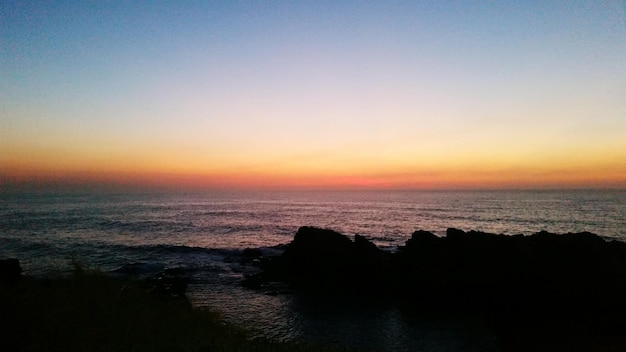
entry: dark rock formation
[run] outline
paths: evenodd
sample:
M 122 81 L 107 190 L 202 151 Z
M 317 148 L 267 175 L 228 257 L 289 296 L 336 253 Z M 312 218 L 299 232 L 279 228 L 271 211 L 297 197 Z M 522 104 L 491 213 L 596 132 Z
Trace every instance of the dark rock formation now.
M 571 337 L 578 331 L 596 336 L 600 331 L 611 331 L 613 338 L 626 334 L 626 265 L 626 244 L 616 241 L 608 242 L 596 235 L 586 232 L 560 235 L 544 232 L 528 236 L 519 235 L 511 236 L 449 229 L 444 238 L 425 231 L 416 231 L 396 253 L 382 251 L 364 237 L 357 235 L 353 242 L 347 237 L 334 231 L 302 226 L 281 256 L 268 259 L 261 274 L 248 278 L 251 287 L 258 287 L 269 281 L 285 282 L 300 290 L 336 292 L 348 291 L 369 294 L 377 292 L 385 293 L 381 299 L 391 299 L 407 312 L 448 312 L 478 315 L 486 319 L 505 341 L 518 341 L 549 327 Z
M 184 276 L 183 270 L 178 268 L 170 268 L 163 271 L 154 276 L 144 280 L 144 285 L 149 291 L 157 294 L 164 299 L 186 299 L 185 295 L 188 284 L 188 280 Z
M 471 231 L 467 233 L 456 229 L 448 229 L 446 237 L 440 238 L 423 231 L 417 231 L 399 252 L 399 270 L 403 273 L 400 284 L 404 294 L 423 297 L 433 301 L 450 302 L 466 307 L 497 311 L 523 307 L 528 311 L 549 310 L 562 313 L 581 300 L 602 299 L 613 292 L 626 292 L 626 251 L 622 243 L 607 242 L 592 233 L 583 233 L 559 235 L 543 232 L 530 236 L 510 236 L 489 234 Z
M 312 289 L 350 289 L 371 286 L 377 286 L 383 275 L 383 267 L 382 263 L 384 253 L 364 237 L 357 235 L 354 242 L 347 237 L 334 231 L 309 227 L 301 227 L 296 234 L 293 241 L 288 245 L 282 255 L 271 263 L 268 267 L 270 275 L 274 279 L 284 281 L 296 286 Z
M 353 242 L 346 236 L 331 230 L 302 226 L 281 256 L 267 259 L 264 266 L 265 271 L 254 280 L 261 281 L 283 281 L 299 287 L 310 288 L 352 288 L 373 287 L 397 290 L 404 295 L 416 295 L 435 300 L 448 301 L 450 295 L 458 297 L 460 292 L 473 306 L 478 303 L 491 304 L 494 298 L 503 296 L 520 298 L 535 295 L 561 299 L 565 296 L 578 295 L 593 295 L 599 287 L 626 286 L 626 244 L 619 242 L 608 242 L 591 233 L 581 233 L 560 235 L 542 232 L 529 236 L 518 235 L 514 236 L 496 235 L 473 231 L 466 232 L 449 228 L 445 237 L 439 237 L 427 231 L 416 231 L 403 247 L 396 253 L 383 252 L 363 236 L 356 235 Z
M 5 284 L 18 284 L 21 278 L 22 270 L 18 259 L 12 258 L 8 259 L 0 260 L 0 283 Z

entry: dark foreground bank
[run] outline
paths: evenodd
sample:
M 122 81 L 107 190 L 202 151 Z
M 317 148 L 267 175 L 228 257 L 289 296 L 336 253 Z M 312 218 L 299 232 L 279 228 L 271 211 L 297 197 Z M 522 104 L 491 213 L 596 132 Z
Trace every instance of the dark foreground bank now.
M 175 277 L 160 277 L 158 283 L 151 281 L 137 282 L 116 280 L 97 272 L 90 271 L 77 266 L 74 275 L 68 278 L 38 280 L 21 276 L 14 265 L 18 261 L 3 261 L 0 286 L 0 351 L 328 351 L 325 347 L 250 339 L 247 330 L 226 324 L 220 319 L 219 314 L 205 310 L 192 309 L 185 296 L 180 294 L 183 287 Z
M 354 240 L 331 230 L 302 227 L 280 256 L 262 259 L 263 272 L 246 278 L 244 285 L 257 289 L 274 288 L 276 282 L 282 282 L 298 294 L 334 298 L 341 296 L 354 300 L 361 296 L 373 297 L 378 301 L 391 302 L 404 312 L 418 316 L 453 316 L 478 318 L 498 337 L 497 348 L 506 351 L 527 350 L 621 351 L 626 349 L 626 244 L 615 241 L 608 242 L 591 233 L 557 234 L 542 232 L 529 236 L 508 236 L 449 229 L 445 238 L 419 230 L 395 253 L 381 250 L 362 236 L 356 235 Z

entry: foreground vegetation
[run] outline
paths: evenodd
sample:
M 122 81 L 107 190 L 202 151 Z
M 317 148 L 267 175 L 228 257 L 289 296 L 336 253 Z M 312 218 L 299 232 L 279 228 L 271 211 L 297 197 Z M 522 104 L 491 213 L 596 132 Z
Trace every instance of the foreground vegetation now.
M 78 266 L 72 277 L 41 280 L 24 277 L 16 284 L 0 284 L 0 350 L 5 351 L 319 351 L 328 349 L 317 346 L 248 339 L 249 334 L 243 329 L 226 324 L 222 321 L 217 313 L 204 310 L 192 309 L 185 298 L 164 297 L 147 291 L 140 283 L 118 281 L 97 272 L 85 270 Z

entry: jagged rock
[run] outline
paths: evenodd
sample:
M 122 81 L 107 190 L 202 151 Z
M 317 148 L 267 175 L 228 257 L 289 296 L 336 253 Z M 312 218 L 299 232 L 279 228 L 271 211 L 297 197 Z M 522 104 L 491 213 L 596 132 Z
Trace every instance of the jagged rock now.
M 165 299 L 186 299 L 185 295 L 188 284 L 188 280 L 184 276 L 184 271 L 179 268 L 169 268 L 152 277 L 145 280 L 145 284 L 149 291 L 153 292 Z
M 383 277 L 382 267 L 383 252 L 363 236 L 357 235 L 354 242 L 346 236 L 332 230 L 322 229 L 311 227 L 300 227 L 293 240 L 286 248 L 279 260 L 268 266 L 269 270 L 268 277 L 276 277 L 297 286 L 324 290 L 340 288 L 344 289 L 359 288 L 364 286 L 373 287 L 380 285 L 378 280 Z
M 480 316 L 503 341 L 504 350 L 531 336 L 547 336 L 546 329 L 556 329 L 561 334 L 573 337 L 582 332 L 588 336 L 608 336 L 621 342 L 626 326 L 626 258 L 626 242 L 608 242 L 589 232 L 559 235 L 543 231 L 530 236 L 518 235 L 512 236 L 448 229 L 444 238 L 425 231 L 415 231 L 407 242 L 394 253 L 383 252 L 363 236 L 357 235 L 353 241 L 341 234 L 331 230 L 302 227 L 280 257 L 267 258 L 263 272 L 248 279 L 248 287 L 265 287 L 269 281 L 281 281 L 301 290 L 330 290 L 330 294 L 347 291 L 370 295 L 382 289 L 384 294 L 375 296 L 411 314 L 451 314 L 455 316 Z
M 430 232 L 422 230 L 419 230 L 414 232 L 409 240 L 408 239 L 404 248 L 407 250 L 420 250 L 421 247 L 431 247 L 440 241 L 440 238 Z
M 352 290 L 366 287 L 397 291 L 397 295 L 409 300 L 416 299 L 426 302 L 447 304 L 451 302 L 480 309 L 508 309 L 514 303 L 535 310 L 566 305 L 579 300 L 602 299 L 597 290 L 608 291 L 611 296 L 616 292 L 626 293 L 626 244 L 610 243 L 591 233 L 581 233 L 560 235 L 542 232 L 529 236 L 518 235 L 514 236 L 498 235 L 474 231 L 467 232 L 457 229 L 448 229 L 445 237 L 439 237 L 427 231 L 416 231 L 397 253 L 386 253 L 362 236 L 356 235 L 354 241 L 336 231 L 302 226 L 280 257 L 267 260 L 264 272 L 248 280 L 249 286 L 260 286 L 265 281 L 283 281 L 299 287 L 311 289 L 327 288 Z

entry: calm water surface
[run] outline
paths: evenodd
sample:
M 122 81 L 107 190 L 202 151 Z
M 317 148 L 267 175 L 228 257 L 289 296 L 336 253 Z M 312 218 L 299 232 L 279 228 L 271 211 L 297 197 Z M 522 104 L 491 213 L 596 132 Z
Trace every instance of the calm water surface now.
M 243 248 L 261 248 L 268 253 L 280 253 L 271 246 L 289 242 L 299 226 L 310 225 L 334 229 L 348 235 L 363 234 L 380 246 L 392 250 L 406 241 L 414 230 L 423 229 L 442 235 L 448 227 L 506 234 L 530 234 L 543 230 L 559 233 L 589 231 L 608 239 L 626 240 L 626 191 L 499 191 L 477 192 L 354 191 L 350 192 L 263 192 L 32 194 L 5 194 L 0 196 L 0 257 L 18 257 L 27 273 L 41 275 L 67 268 L 68 257 L 74 257 L 91 266 L 107 272 L 123 268 L 125 272 L 147 275 L 172 267 L 181 269 L 192 279 L 189 295 L 194 304 L 220 310 L 226 320 L 252 327 L 261 336 L 282 339 L 309 339 L 376 350 L 405 351 L 419 350 L 436 351 L 492 350 L 492 342 L 477 322 L 457 321 L 418 321 L 401 313 L 391 306 L 382 306 L 361 301 L 367 296 L 331 301 L 285 295 L 271 295 L 242 289 L 238 283 L 244 275 L 259 269 L 240 260 Z

